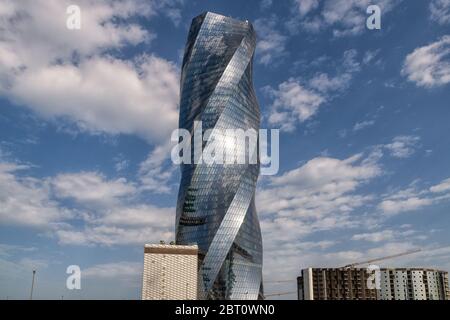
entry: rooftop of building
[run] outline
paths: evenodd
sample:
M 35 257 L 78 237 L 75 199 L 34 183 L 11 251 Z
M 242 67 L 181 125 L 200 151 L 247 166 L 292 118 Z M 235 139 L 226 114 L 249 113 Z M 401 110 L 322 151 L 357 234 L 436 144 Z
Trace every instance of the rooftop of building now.
M 195 19 L 199 17 L 208 15 L 220 17 L 235 23 L 251 25 L 251 24 L 252 23 L 247 20 L 242 20 L 228 16 L 213 12 L 209 11 L 205 11 L 192 19 Z
M 431 268 L 423 267 L 380 267 L 380 271 L 427 271 L 444 273 L 448 273 L 448 271 Z M 323 271 L 338 270 L 342 271 L 343 270 L 352 270 L 356 271 L 367 270 L 367 267 L 335 267 L 337 268 L 329 267 L 312 267 L 309 269 Z M 306 270 L 310 268 L 304 268 L 306 269 L 302 269 L 302 270 Z
M 159 243 L 161 244 L 145 244 L 144 247 L 144 253 L 163 254 L 176 254 L 193 255 L 197 255 L 198 253 L 198 246 L 196 245 L 185 245 L 167 244 L 163 244 Z

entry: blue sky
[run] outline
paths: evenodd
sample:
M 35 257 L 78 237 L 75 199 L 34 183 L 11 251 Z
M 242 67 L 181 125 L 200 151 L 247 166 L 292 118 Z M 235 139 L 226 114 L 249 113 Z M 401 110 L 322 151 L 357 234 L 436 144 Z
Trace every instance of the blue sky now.
M 446 0 L 419 1 L 383 0 L 188 1 L 178 0 L 152 1 L 1 1 L 0 8 L 0 78 L 0 299 L 28 298 L 32 269 L 38 269 L 35 297 L 47 299 L 70 298 L 139 299 L 144 243 L 173 239 L 179 169 L 169 161 L 170 133 L 177 125 L 180 63 L 191 19 L 205 10 L 252 21 L 258 34 L 254 68 L 254 83 L 263 116 L 261 128 L 280 128 L 280 170 L 278 175 L 260 177 L 256 196 L 264 243 L 264 278 L 269 281 L 292 279 L 292 283 L 266 283 L 266 294 L 295 290 L 295 279 L 301 268 L 311 266 L 334 266 L 419 248 L 423 252 L 379 263 L 383 266 L 426 266 L 450 270 L 450 137 L 450 2 Z M 67 266 L 75 264 L 82 268 L 82 290 L 68 291 L 65 286 Z M 372 3 L 382 7 L 381 30 L 366 30 L 366 7 Z M 66 29 L 66 7 L 72 3 L 81 6 L 81 30 Z M 283 298 L 295 298 L 295 293 Z

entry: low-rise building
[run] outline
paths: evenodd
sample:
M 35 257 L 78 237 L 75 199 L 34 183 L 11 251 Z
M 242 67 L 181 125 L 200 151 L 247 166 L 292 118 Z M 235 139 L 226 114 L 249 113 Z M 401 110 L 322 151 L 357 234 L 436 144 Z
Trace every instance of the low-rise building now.
M 142 300 L 193 300 L 197 299 L 198 250 L 198 245 L 152 244 L 146 244 L 144 248 L 144 263 L 142 293 Z
M 302 275 L 297 278 L 298 290 L 298 299 L 303 300 L 450 300 L 450 296 L 448 272 L 433 269 L 415 268 L 382 268 L 374 271 L 364 268 L 310 268 L 302 270 Z M 373 272 L 379 272 L 377 275 Z

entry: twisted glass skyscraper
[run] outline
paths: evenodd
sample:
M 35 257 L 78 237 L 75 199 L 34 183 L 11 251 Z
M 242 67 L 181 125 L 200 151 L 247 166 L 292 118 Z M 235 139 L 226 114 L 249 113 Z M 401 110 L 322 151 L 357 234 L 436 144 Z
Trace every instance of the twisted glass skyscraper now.
M 178 198 L 176 220 L 176 244 L 198 244 L 200 253 L 199 274 L 199 298 L 212 299 L 257 299 L 262 297 L 262 244 L 260 227 L 255 207 L 255 189 L 259 171 L 259 157 L 255 164 L 216 164 L 194 163 L 181 165 L 181 180 Z M 259 109 L 252 82 L 252 63 L 256 40 L 254 29 L 250 23 L 208 12 L 193 19 L 186 44 L 181 75 L 181 86 L 179 127 L 194 133 L 196 121 L 202 121 L 202 130 L 213 129 L 259 129 L 260 117 Z M 225 141 L 223 143 L 225 149 L 237 149 Z M 209 143 L 204 141 L 203 148 Z M 191 143 L 193 151 L 195 143 Z

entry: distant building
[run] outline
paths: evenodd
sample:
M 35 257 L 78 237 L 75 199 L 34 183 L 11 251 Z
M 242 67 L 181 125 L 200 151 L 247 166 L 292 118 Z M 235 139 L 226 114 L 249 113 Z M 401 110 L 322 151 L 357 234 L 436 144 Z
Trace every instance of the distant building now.
M 379 294 L 379 299 L 384 300 L 450 300 L 450 296 L 448 272 L 433 269 L 413 268 L 390 268 L 388 269 L 380 269 L 381 280 Z
M 197 299 L 198 250 L 197 245 L 186 245 L 146 244 L 144 248 L 144 264 L 142 294 L 142 300 L 193 300 Z
M 302 270 L 302 276 L 297 278 L 298 286 L 298 300 L 377 300 L 377 291 L 367 288 L 367 279 L 370 275 L 365 268 L 310 268 Z
M 384 268 L 380 269 L 380 285 L 378 289 L 372 289 L 368 287 L 367 281 L 371 273 L 365 268 L 310 268 L 302 270 L 302 275 L 297 278 L 298 288 L 298 299 L 301 300 L 450 300 L 449 280 L 447 272 L 432 269 L 414 268 Z

